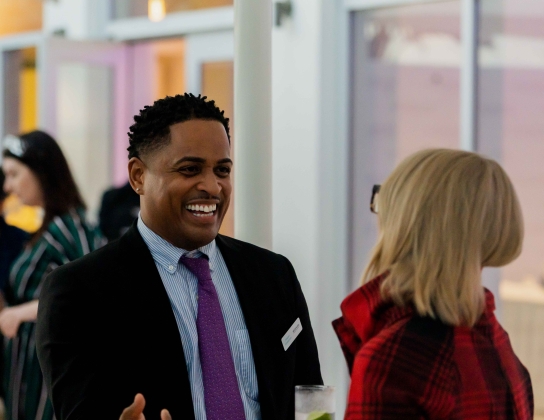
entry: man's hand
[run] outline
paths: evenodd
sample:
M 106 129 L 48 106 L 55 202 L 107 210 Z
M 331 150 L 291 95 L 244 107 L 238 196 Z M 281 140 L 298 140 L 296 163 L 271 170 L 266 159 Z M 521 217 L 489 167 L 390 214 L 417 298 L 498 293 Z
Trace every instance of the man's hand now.
M 136 394 L 135 398 L 133 403 L 123 411 L 120 417 L 120 420 L 146 420 L 143 412 L 145 405 L 145 400 L 142 394 Z M 172 420 L 168 410 L 164 409 L 161 412 L 161 420 Z

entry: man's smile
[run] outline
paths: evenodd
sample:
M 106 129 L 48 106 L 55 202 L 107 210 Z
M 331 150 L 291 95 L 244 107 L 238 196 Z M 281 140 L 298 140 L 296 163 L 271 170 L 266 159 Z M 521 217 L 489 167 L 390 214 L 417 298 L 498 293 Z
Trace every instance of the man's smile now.
M 202 217 L 206 218 L 208 217 L 212 217 L 216 214 L 217 210 L 217 204 L 191 204 L 184 207 L 196 217 Z

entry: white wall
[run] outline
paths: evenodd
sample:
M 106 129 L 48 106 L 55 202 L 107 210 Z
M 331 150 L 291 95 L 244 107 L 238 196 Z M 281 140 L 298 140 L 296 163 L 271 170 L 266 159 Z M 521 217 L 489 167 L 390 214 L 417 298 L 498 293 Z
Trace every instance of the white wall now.
M 110 4 L 109 0 L 58 0 L 54 2 L 50 1 L 44 2 L 43 29 L 46 34 L 59 33 L 64 33 L 67 38 L 77 40 L 105 39 L 106 35 L 105 29 L 110 13 Z
M 283 253 L 291 259 L 297 271 L 309 304 L 314 301 L 313 284 L 318 277 L 317 255 L 318 251 L 318 216 L 319 192 L 317 178 L 320 134 L 319 119 L 319 51 L 319 23 L 320 1 L 312 0 L 299 0 L 295 3 L 293 19 L 285 20 L 284 26 L 273 31 L 273 70 L 272 74 L 273 122 L 273 246 L 276 251 Z
M 345 77 L 343 63 L 346 54 L 338 45 L 343 30 L 336 31 L 336 25 L 342 24 L 342 15 L 335 0 L 294 0 L 292 18 L 285 20 L 283 25 L 273 31 L 273 224 L 273 250 L 289 257 L 293 263 L 307 300 L 318 344 L 325 384 L 337 386 L 337 411 L 342 416 L 344 411 L 347 380 L 347 368 L 337 340 L 331 326 L 331 321 L 340 315 L 339 306 L 347 290 L 347 171 L 345 115 L 344 88 Z

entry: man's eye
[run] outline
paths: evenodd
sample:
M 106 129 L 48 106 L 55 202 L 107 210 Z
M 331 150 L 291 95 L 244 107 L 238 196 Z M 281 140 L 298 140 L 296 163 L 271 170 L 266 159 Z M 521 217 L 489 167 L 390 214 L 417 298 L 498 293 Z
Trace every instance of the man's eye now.
M 231 173 L 231 168 L 226 166 L 225 167 L 221 167 L 217 168 L 217 172 L 219 172 L 219 174 L 225 176 Z
M 197 166 L 187 166 L 179 169 L 180 172 L 187 174 L 194 174 L 198 173 L 199 169 L 199 167 Z

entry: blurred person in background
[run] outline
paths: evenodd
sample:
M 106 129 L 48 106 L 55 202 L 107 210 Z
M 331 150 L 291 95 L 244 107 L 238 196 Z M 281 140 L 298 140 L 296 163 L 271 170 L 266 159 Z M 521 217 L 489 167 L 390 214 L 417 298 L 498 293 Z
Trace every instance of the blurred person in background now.
M 0 170 L 0 289 L 3 293 L 8 282 L 9 270 L 14 260 L 18 257 L 22 250 L 24 245 L 29 240 L 29 234 L 23 230 L 7 224 L 3 216 L 3 205 L 7 195 L 2 187 L 5 179 L 3 171 Z
M 451 419 L 508 419 L 527 420 L 533 418 L 533 396 L 530 375 L 514 353 L 507 334 L 495 318 L 493 294 L 482 286 L 481 273 L 483 267 L 500 267 L 514 260 L 521 252 L 523 236 L 523 220 L 517 197 L 510 180 L 498 163 L 469 152 L 441 149 L 418 152 L 402 162 L 382 185 L 374 187 L 371 208 L 378 213 L 379 237 L 363 277 L 364 285 L 345 299 L 341 306 L 343 317 L 333 322 L 351 373 L 351 383 L 345 419 Z
M 4 378 L 6 414 L 6 419 L 53 419 L 53 409 L 48 399 L 36 353 L 35 336 L 38 302 L 43 281 L 48 274 L 57 267 L 74 260 L 95 249 L 102 243 L 101 236 L 86 221 L 84 204 L 61 149 L 53 138 L 41 131 L 35 131 L 16 137 L 11 135 L 6 137 L 3 144 L 3 170 L 5 174 L 4 190 L 17 196 L 24 205 L 38 206 L 44 209 L 43 223 L 39 230 L 31 236 L 30 241 L 12 267 L 5 295 L 7 306 L 0 313 L 0 331 L 9 340 L 6 345 Z
M 0 289 L 2 296 L 4 296 L 6 286 L 8 282 L 10 268 L 12 264 L 22 251 L 24 244 L 28 241 L 29 237 L 28 233 L 16 227 L 7 224 L 3 216 L 3 205 L 7 195 L 2 187 L 5 179 L 3 171 L 0 170 Z M 3 378 L 4 360 L 3 354 L 4 342 L 3 338 L 0 334 L 0 378 Z M 3 382 L 0 382 L 0 397 L 4 398 Z M 3 297 L 0 297 L 0 312 L 5 301 Z
M 122 236 L 130 227 L 138 217 L 140 206 L 140 197 L 134 190 L 128 181 L 126 184 L 120 187 L 109 189 L 103 194 L 99 214 L 99 226 L 101 231 L 108 241 L 112 241 Z

